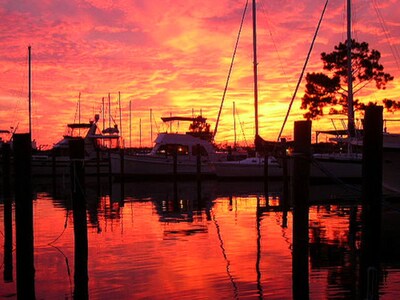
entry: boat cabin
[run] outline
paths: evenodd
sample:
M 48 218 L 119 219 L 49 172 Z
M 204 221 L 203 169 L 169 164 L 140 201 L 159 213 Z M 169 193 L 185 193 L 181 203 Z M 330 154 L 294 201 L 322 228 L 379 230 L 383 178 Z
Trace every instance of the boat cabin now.
M 214 160 L 216 157 L 216 152 L 214 146 L 211 141 L 212 137 L 212 133 L 210 130 L 210 126 L 202 116 L 196 117 L 163 117 L 161 118 L 165 123 L 170 122 L 179 121 L 191 122 L 189 130 L 184 133 L 171 133 L 173 132 L 160 133 L 155 140 L 155 145 L 149 155 L 154 156 L 166 156 L 177 155 L 181 158 L 187 157 L 187 159 L 192 159 L 193 157 L 197 157 L 198 153 L 204 158 L 210 160 Z M 169 126 L 171 132 L 171 126 Z

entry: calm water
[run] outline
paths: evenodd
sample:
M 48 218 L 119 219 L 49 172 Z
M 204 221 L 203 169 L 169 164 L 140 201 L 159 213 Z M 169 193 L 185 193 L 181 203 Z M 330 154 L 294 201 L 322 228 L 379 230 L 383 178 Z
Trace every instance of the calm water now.
M 265 198 L 263 185 L 255 183 L 231 183 L 203 182 L 200 191 L 195 183 L 139 183 L 111 184 L 107 182 L 92 182 L 87 184 L 88 268 L 88 290 L 90 299 L 227 299 L 282 299 L 303 298 L 305 292 L 311 299 L 358 298 L 362 286 L 373 286 L 373 270 L 367 284 L 363 285 L 359 270 L 362 263 L 363 244 L 362 239 L 362 205 L 349 203 L 338 205 L 335 198 L 357 199 L 356 194 L 350 189 L 334 186 L 312 186 L 310 198 L 320 204 L 309 207 L 309 226 L 305 231 L 309 238 L 305 257 L 295 253 L 293 226 L 293 208 L 286 209 L 282 202 L 282 183 L 270 183 L 269 196 Z M 74 274 L 74 228 L 70 189 L 65 182 L 59 182 L 55 188 L 45 182 L 34 186 L 34 243 L 35 289 L 37 299 L 72 299 L 75 285 Z M 381 271 L 377 279 L 380 299 L 400 299 L 400 257 L 398 253 L 399 240 L 400 206 L 391 200 L 384 207 L 381 241 L 382 249 L 380 260 Z M 0 249 L 1 269 L 0 298 L 16 299 L 16 252 L 12 253 L 12 279 L 4 280 L 5 265 L 11 265 L 5 259 L 3 245 Z M 0 238 L 5 246 L 4 213 L 3 195 L 0 206 Z M 299 269 L 292 269 L 292 263 L 297 261 L 306 266 Z M 15 251 L 15 229 L 12 246 Z

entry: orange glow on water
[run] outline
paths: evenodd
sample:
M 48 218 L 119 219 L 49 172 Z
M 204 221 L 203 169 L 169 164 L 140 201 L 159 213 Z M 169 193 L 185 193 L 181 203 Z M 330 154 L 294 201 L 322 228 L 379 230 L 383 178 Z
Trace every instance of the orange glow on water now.
M 111 93 L 112 101 L 111 113 L 119 126 L 118 92 L 121 92 L 122 130 L 126 145 L 139 146 L 139 119 L 142 124 L 142 145 L 151 145 L 149 110 L 153 110 L 153 132 L 163 131 L 160 116 L 167 116 L 171 113 L 187 116 L 201 111 L 214 129 L 245 1 L 175 1 L 171 3 L 155 0 L 150 1 L 114 2 L 100 0 L 96 1 L 71 1 L 62 6 L 55 6 L 49 1 L 21 2 L 7 2 L 0 5 L 1 26 L 4 33 L 0 42 L 0 109 L 1 129 L 18 128 L 18 132 L 27 132 L 27 46 L 32 45 L 33 83 L 33 137 L 39 145 L 51 145 L 61 139 L 66 123 L 77 121 L 76 106 L 80 92 L 82 121 L 86 121 L 101 111 L 101 99 Z M 310 0 L 298 4 L 258 1 L 259 103 L 260 133 L 264 138 L 273 140 L 277 137 L 307 54 L 323 5 Z M 387 98 L 398 100 L 400 69 L 396 42 L 400 37 L 400 32 L 396 26 L 400 5 L 394 1 L 377 4 L 354 1 L 353 32 L 357 40 L 369 42 L 371 48 L 380 50 L 385 70 L 396 77 L 384 91 L 367 90 L 358 96 L 363 102 L 378 101 Z M 233 143 L 232 102 L 236 103 L 239 120 L 237 136 L 241 144 L 245 140 L 252 144 L 254 135 L 253 88 L 252 81 L 251 18 L 248 10 L 216 138 L 217 143 Z M 321 71 L 320 52 L 331 52 L 334 46 L 345 39 L 345 20 L 343 3 L 336 1 L 329 5 L 311 56 L 306 72 Z M 304 79 L 298 92 L 284 135 L 291 138 L 294 120 L 301 119 L 300 100 L 304 92 Z M 331 122 L 327 118 L 313 124 L 314 129 L 330 128 Z M 131 136 L 129 134 L 129 102 L 132 106 Z M 382 25 L 376 15 L 377 9 L 385 21 Z M 399 118 L 397 113 L 384 115 L 388 118 Z M 383 24 L 389 34 L 382 31 Z
M 285 211 L 280 205 L 279 192 L 282 184 L 276 183 L 270 185 L 270 196 L 266 199 L 261 191 L 264 184 L 203 182 L 200 198 L 194 191 L 196 182 L 179 182 L 176 195 L 172 183 L 160 182 L 125 183 L 124 200 L 120 193 L 123 185 L 113 184 L 111 195 L 91 189 L 93 181 L 87 187 L 88 253 L 88 286 L 90 298 L 116 298 L 121 299 L 144 298 L 188 298 L 192 299 L 217 298 L 257 298 L 261 295 L 273 299 L 292 299 L 292 264 L 294 255 L 293 210 Z M 307 258 L 309 269 L 310 298 L 328 298 L 332 295 L 347 296 L 354 294 L 357 283 L 355 269 L 359 260 L 361 227 L 355 225 L 361 221 L 360 205 L 324 205 L 309 207 L 309 253 Z M 75 247 L 74 226 L 68 189 L 60 189 L 57 197 L 49 192 L 39 192 L 33 202 L 35 257 L 35 285 L 37 298 L 72 298 L 74 286 Z M 384 262 L 387 272 L 379 285 L 382 295 L 398 297 L 399 272 L 396 263 L 389 260 Z M 328 198 L 343 186 L 317 186 L 320 201 Z M 0 282 L 1 295 L 15 295 L 16 287 L 15 282 Z M 0 217 L 0 230 L 4 233 L 4 213 Z M 0 211 L 5 207 L 1 202 Z M 0 257 L 4 253 L 1 246 Z M 15 267 L 15 254 L 12 263 Z

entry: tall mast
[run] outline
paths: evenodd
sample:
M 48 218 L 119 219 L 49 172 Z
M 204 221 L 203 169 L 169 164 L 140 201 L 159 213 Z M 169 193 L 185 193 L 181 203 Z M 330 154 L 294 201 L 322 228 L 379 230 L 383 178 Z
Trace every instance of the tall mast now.
M 79 91 L 78 102 L 78 122 L 80 125 L 81 121 L 81 113 L 80 106 L 81 94 Z M 78 131 L 79 137 L 80 135 L 80 126 Z
M 236 148 L 237 141 L 236 130 L 236 112 L 235 103 L 233 100 L 233 117 L 234 133 L 234 148 Z
M 142 145 L 142 130 L 141 117 L 139 120 L 139 146 L 141 149 Z
M 122 137 L 122 119 L 121 104 L 121 99 L 120 92 L 118 92 L 118 96 L 119 110 L 120 125 L 119 132 L 121 139 Z
M 150 109 L 150 133 L 151 145 L 153 142 L 153 133 L 152 120 L 153 116 L 152 115 L 152 109 Z
M 109 119 L 109 123 L 108 125 L 110 129 L 111 127 L 111 103 L 110 92 L 108 95 L 108 107 Z
M 132 125 L 132 120 L 131 105 L 131 99 L 129 102 L 129 145 L 130 149 L 132 146 L 131 142 L 132 138 L 132 131 L 131 133 Z
M 347 63 L 348 75 L 347 73 L 348 81 L 348 104 L 347 102 L 348 108 L 348 129 L 350 137 L 354 137 L 355 133 L 354 108 L 353 107 L 353 93 L 352 74 L 352 70 L 351 49 L 352 45 L 351 24 L 351 0 L 347 0 Z
M 256 36 L 257 38 L 256 29 L 256 0 L 253 0 L 252 3 L 253 28 L 253 61 L 254 83 L 254 101 L 255 123 L 255 136 L 258 136 L 258 96 L 257 67 L 258 64 L 257 59 L 257 41 Z
M 81 92 L 79 92 L 78 101 L 78 122 L 80 125 L 81 121 L 81 115 L 80 104 L 81 96 Z
M 102 98 L 102 133 L 104 133 L 105 127 L 105 100 L 103 96 Z M 106 145 L 105 144 L 103 139 L 101 139 L 102 146 Z
M 29 133 L 32 140 L 32 95 L 31 91 L 32 87 L 31 65 L 31 46 L 28 46 L 28 96 L 29 114 Z

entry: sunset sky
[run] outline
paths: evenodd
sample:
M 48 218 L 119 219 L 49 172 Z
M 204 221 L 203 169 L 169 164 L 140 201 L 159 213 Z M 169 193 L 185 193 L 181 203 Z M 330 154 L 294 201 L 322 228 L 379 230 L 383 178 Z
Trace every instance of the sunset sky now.
M 111 114 L 119 125 L 118 91 L 121 95 L 123 134 L 126 146 L 138 146 L 140 119 L 142 124 L 142 145 L 150 145 L 150 108 L 153 113 L 153 140 L 156 133 L 165 130 L 159 117 L 171 115 L 190 116 L 201 112 L 214 128 L 246 0 L 129 0 L 73 0 L 69 1 L 51 0 L 0 0 L 0 123 L 0 129 L 18 128 L 17 132 L 22 133 L 28 131 L 28 46 L 32 45 L 33 137 L 39 145 L 51 145 L 59 140 L 65 132 L 65 124 L 78 120 L 76 106 L 81 93 L 81 121 L 87 121 L 102 110 L 102 99 L 111 95 Z M 260 133 L 266 139 L 276 140 L 300 74 L 324 5 L 326 0 L 288 0 L 272 1 L 258 0 L 259 101 Z M 365 102 L 379 101 L 386 97 L 399 101 L 400 81 L 400 20 L 400 0 L 354 0 L 353 5 L 353 38 L 368 42 L 371 48 L 382 52 L 381 62 L 386 71 L 395 77 L 385 91 L 376 91 L 373 85 L 355 97 Z M 249 4 L 216 138 L 216 143 L 233 143 L 232 103 L 235 102 L 238 120 L 237 139 L 252 143 L 254 135 L 253 101 L 251 3 Z M 334 46 L 346 39 L 346 0 L 330 0 L 306 72 L 322 71 L 320 52 L 332 52 Z M 299 109 L 304 90 L 304 78 L 297 95 L 284 135 L 290 138 L 293 130 L 293 121 L 301 119 L 304 112 Z M 313 123 L 313 130 L 329 128 L 330 122 L 328 117 Z M 131 101 L 132 115 L 131 136 L 129 132 L 129 105 Z M 400 118 L 398 113 L 384 115 L 388 118 Z

